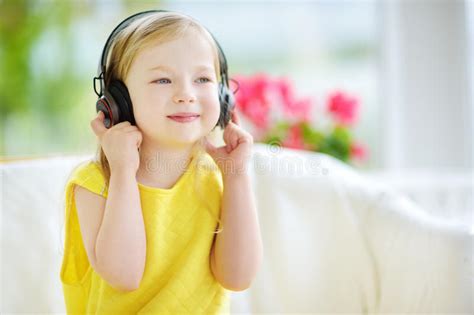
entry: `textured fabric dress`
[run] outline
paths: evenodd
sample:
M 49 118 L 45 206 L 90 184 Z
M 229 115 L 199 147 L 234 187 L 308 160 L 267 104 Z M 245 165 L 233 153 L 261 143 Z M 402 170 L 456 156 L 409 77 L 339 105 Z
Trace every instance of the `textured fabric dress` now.
M 230 314 L 229 291 L 222 287 L 212 274 L 210 264 L 210 253 L 216 230 L 219 226 L 217 219 L 220 215 L 223 187 L 222 175 L 212 158 L 205 152 L 194 156 L 185 171 L 172 188 L 168 189 L 155 188 L 138 183 L 146 233 L 146 264 L 143 277 L 138 289 L 131 292 L 120 291 L 107 283 L 90 265 L 82 239 L 73 193 L 74 185 L 79 185 L 107 199 L 108 191 L 99 163 L 91 160 L 82 163 L 73 170 L 65 186 L 65 232 L 64 253 L 60 274 L 66 306 L 68 314 Z

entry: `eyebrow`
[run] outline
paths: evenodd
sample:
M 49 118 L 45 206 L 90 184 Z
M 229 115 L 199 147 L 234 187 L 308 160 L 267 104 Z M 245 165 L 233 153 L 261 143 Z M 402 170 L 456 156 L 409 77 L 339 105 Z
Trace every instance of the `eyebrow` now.
M 149 71 L 154 71 L 159 70 L 170 73 L 174 71 L 169 67 L 162 65 L 157 65 L 157 66 L 150 68 Z M 194 68 L 197 70 L 208 70 L 212 71 L 215 70 L 211 67 L 206 65 L 199 65 Z

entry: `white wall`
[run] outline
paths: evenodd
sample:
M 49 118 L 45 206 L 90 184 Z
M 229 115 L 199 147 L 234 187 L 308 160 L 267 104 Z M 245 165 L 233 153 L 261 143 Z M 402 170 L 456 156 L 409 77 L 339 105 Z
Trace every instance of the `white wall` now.
M 471 112 L 471 122 L 469 135 L 471 146 L 471 156 L 474 160 L 474 1 L 470 0 L 466 0 L 467 5 L 466 12 L 467 19 L 468 23 L 468 31 L 467 35 L 469 40 L 468 43 L 468 52 L 470 75 L 469 83 L 470 89 L 469 88 L 470 95 L 470 102 L 471 104 L 470 108 Z
M 381 118 L 385 125 L 381 134 L 384 156 L 381 166 L 390 169 L 410 168 L 445 169 L 473 169 L 473 151 L 472 131 L 473 117 L 472 113 L 473 101 L 471 92 L 468 47 L 468 34 L 466 9 L 467 5 L 464 1 L 456 0 L 448 1 L 444 0 L 392 1 L 380 1 L 381 68 L 380 79 L 382 86 L 380 99 L 386 107 L 381 110 Z

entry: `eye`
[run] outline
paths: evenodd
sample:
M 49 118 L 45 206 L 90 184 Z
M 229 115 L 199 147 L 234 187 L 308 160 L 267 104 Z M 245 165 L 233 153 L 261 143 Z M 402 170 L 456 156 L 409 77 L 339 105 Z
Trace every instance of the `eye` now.
M 206 77 L 202 77 L 197 80 L 199 80 L 203 79 L 207 81 L 205 82 L 210 82 L 212 81 L 208 78 Z
M 161 83 L 165 80 L 170 81 L 169 79 L 165 78 L 160 78 L 162 79 L 158 79 L 154 81 L 152 82 L 154 83 Z

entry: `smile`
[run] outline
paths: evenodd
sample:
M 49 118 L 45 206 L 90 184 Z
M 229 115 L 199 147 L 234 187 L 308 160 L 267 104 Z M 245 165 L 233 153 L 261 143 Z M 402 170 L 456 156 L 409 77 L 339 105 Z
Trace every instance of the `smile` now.
M 198 119 L 200 116 L 198 115 L 196 116 L 190 116 L 186 117 L 182 116 L 166 116 L 169 118 L 175 121 L 180 123 L 184 123 L 191 122 Z

